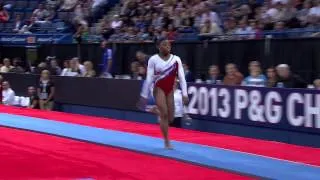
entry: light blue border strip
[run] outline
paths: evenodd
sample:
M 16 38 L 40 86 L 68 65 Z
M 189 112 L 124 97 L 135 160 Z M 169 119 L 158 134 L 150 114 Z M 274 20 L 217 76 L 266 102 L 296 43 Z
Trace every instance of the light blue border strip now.
M 167 150 L 163 149 L 163 141 L 160 139 L 136 134 L 91 127 L 36 118 L 0 113 L 0 125 L 10 127 L 29 130 L 46 133 L 102 144 L 146 153 L 156 155 L 172 158 L 184 161 L 227 170 L 250 175 L 272 179 L 291 180 L 320 180 L 320 168 L 315 167 L 303 164 L 289 162 L 238 152 L 200 145 L 175 141 L 173 143 L 175 150 Z

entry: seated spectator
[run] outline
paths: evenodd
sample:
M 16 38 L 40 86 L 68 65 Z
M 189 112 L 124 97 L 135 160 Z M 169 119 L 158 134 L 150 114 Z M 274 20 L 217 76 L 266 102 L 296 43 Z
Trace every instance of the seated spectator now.
M 168 32 L 167 36 L 168 40 L 175 40 L 177 36 L 177 32 L 176 31 L 172 24 L 171 23 L 168 27 L 168 31 L 167 34 Z
M 148 61 L 150 57 L 151 56 L 149 56 L 142 51 L 137 51 L 136 54 L 136 61 L 141 65 L 145 67 L 147 67 Z
M 9 18 L 9 15 L 7 11 L 4 7 L 4 5 L 1 1 L 0 3 L 0 23 L 3 23 L 8 22 Z
M 276 22 L 274 26 L 275 33 L 274 31 L 273 39 L 274 38 L 287 38 L 288 35 L 287 34 L 285 31 L 285 26 L 284 22 L 278 21 L 280 22 Z
M 209 21 L 212 23 L 217 24 L 217 26 L 220 26 L 221 24 L 221 22 L 217 13 L 213 11 L 212 12 L 209 6 L 210 5 L 205 5 L 207 6 L 203 8 L 204 13 L 202 14 L 201 19 L 201 23 L 202 25 Z
M 149 37 L 149 33 L 148 33 L 146 28 L 141 28 L 139 33 L 137 35 L 138 40 L 142 41 L 146 41 L 149 40 L 150 36 Z
M 132 79 L 138 79 L 139 75 L 139 69 L 138 71 L 139 63 L 137 61 L 133 61 L 135 62 L 132 62 L 130 66 L 131 76 Z
M 115 30 L 113 28 L 112 29 L 108 20 L 104 20 L 103 24 L 101 28 L 101 33 L 103 37 L 104 40 L 108 40 L 114 32 Z
M 15 26 L 14 24 L 14 29 L 11 31 L 18 33 L 23 26 L 23 21 L 21 19 L 21 15 L 20 14 L 16 14 L 15 23 L 14 21 Z
M 70 60 L 64 60 L 63 63 L 63 69 L 68 68 L 69 68 L 69 64 Z
M 46 22 L 50 22 L 55 18 L 57 13 L 56 12 L 55 8 L 51 6 L 47 5 L 48 16 L 47 16 L 45 20 Z
M 67 68 L 63 69 L 62 74 L 61 72 L 61 76 L 78 77 L 81 76 L 83 76 L 81 75 L 85 73 L 82 73 L 79 65 L 77 60 L 74 57 L 71 61 L 70 59 L 69 66 L 69 68 Z
M 58 64 L 56 59 L 51 59 L 50 62 L 50 69 L 52 70 L 51 74 L 54 75 L 60 75 L 62 70 L 61 69 Z
M 299 76 L 294 74 L 290 71 L 290 67 L 286 64 L 281 64 L 276 67 L 278 78 L 276 85 L 277 84 L 276 86 L 280 88 L 307 88 L 307 83 Z
M 220 35 L 222 32 L 221 28 L 215 23 L 213 23 L 209 20 L 207 20 L 203 26 L 201 28 L 200 35 Z
M 40 3 L 38 6 L 38 8 L 33 11 L 32 17 L 34 17 L 36 21 L 43 22 L 41 21 L 46 21 L 46 20 L 50 15 L 49 11 L 45 8 L 44 4 Z
M 77 4 L 74 10 L 74 21 L 76 22 L 80 20 L 80 21 L 85 19 L 85 15 L 83 9 L 82 4 L 78 4 L 78 6 Z
M 114 15 L 114 18 L 112 22 L 111 23 L 111 28 L 116 29 L 121 27 L 123 23 L 121 19 L 120 20 L 119 15 Z
M 220 71 L 218 66 L 216 65 L 212 65 L 209 67 L 208 74 L 207 83 L 214 84 L 221 84 L 222 80 L 223 80 L 223 76 L 220 75 Z
M 32 17 L 29 23 L 27 24 L 29 25 L 25 25 L 20 29 L 19 34 L 30 34 L 36 32 L 40 27 L 40 25 L 36 23 L 36 18 Z
M 61 7 L 60 6 L 61 10 L 70 10 L 74 8 L 78 2 L 78 0 L 63 0 L 63 2 L 61 3 L 63 3 Z
M 41 74 L 40 80 L 38 88 L 39 101 L 40 109 L 43 110 L 53 110 L 54 103 L 53 100 L 54 100 L 55 88 L 54 83 L 51 81 L 50 76 L 50 72 L 47 70 L 43 70 Z
M 81 44 L 88 32 L 88 25 L 86 21 L 82 20 L 78 20 L 76 24 L 77 28 L 77 30 L 75 34 L 74 33 L 74 38 L 77 43 L 80 44 Z
M 3 65 L 0 69 L 0 72 L 3 73 L 8 73 L 13 67 L 12 65 L 11 67 L 11 62 L 9 58 L 4 58 L 3 61 Z
M 183 62 L 183 67 L 184 69 L 186 82 L 194 82 L 195 80 L 193 73 L 190 71 L 188 64 L 184 63 Z
M 13 61 L 13 66 L 9 71 L 9 72 L 14 73 L 23 73 L 25 72 L 24 68 L 21 66 L 21 62 L 22 63 L 20 58 L 14 58 Z
M 271 67 L 267 69 L 267 80 L 268 78 L 267 83 L 267 87 L 275 87 L 277 82 L 277 78 L 276 69 L 272 67 Z
M 77 57 L 75 57 L 71 60 L 74 60 L 79 68 L 81 72 L 82 75 L 86 73 L 86 71 L 84 65 L 80 63 L 80 59 Z
M 255 36 L 255 31 L 252 29 L 253 28 L 247 25 L 247 21 L 248 20 L 244 19 L 239 22 L 239 27 L 236 31 L 235 33 L 239 39 L 253 39 Z
M 141 80 L 145 80 L 146 78 L 146 67 L 144 66 L 139 65 L 138 68 L 138 78 L 137 79 Z
M 320 0 L 316 0 L 314 1 L 314 5 L 311 9 L 310 7 L 309 16 L 313 16 L 318 18 L 319 20 L 320 16 Z
M 318 90 L 320 90 L 320 79 L 315 79 L 313 83 L 314 84 L 314 88 Z
M 3 83 L 2 81 L 2 104 L 7 105 L 14 105 L 15 101 L 15 93 L 10 87 L 10 85 L 8 81 L 4 81 Z
M 264 87 L 266 86 L 267 82 L 267 78 L 262 73 L 261 66 L 260 68 L 260 63 L 257 61 L 251 61 L 249 64 L 249 69 L 250 75 L 243 80 L 242 85 L 247 86 Z
M 243 75 L 238 71 L 238 69 L 235 64 L 231 63 L 230 63 L 228 64 L 227 64 L 225 68 L 226 74 L 225 78 L 224 76 L 223 84 L 226 85 L 234 86 L 237 85 L 241 85 L 243 79 Z
M 29 103 L 28 108 L 33 109 L 40 109 L 39 100 L 39 98 L 37 94 L 36 88 L 32 86 L 28 87 L 28 93 Z
M 133 41 L 134 41 L 138 40 L 137 33 L 133 27 L 129 27 L 124 35 L 124 37 L 123 37 L 125 41 L 130 41 L 128 42 Z
M 84 63 L 85 71 L 85 75 L 84 73 L 83 77 L 95 77 L 96 75 L 95 69 L 94 71 L 93 69 L 93 65 L 91 61 L 85 61 Z

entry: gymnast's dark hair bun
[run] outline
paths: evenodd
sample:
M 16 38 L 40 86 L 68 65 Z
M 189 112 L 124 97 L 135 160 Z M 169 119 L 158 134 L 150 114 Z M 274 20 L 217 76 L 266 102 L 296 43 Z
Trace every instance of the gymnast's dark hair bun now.
M 156 45 L 159 46 L 162 42 L 167 40 L 167 38 L 162 37 L 156 40 Z

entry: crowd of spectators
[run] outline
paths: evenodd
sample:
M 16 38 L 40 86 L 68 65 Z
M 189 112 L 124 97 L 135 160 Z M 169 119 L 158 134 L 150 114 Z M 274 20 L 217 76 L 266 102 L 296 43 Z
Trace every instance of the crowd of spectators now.
M 54 82 L 50 79 L 51 75 L 56 75 L 74 77 L 82 77 L 87 78 L 98 77 L 93 64 L 91 61 L 86 61 L 82 63 L 79 58 L 75 57 L 70 60 L 65 60 L 62 67 L 59 66 L 59 61 L 54 57 L 47 57 L 46 61 L 40 63 L 37 67 L 27 68 L 21 65 L 22 63 L 20 58 L 14 58 L 12 61 L 8 58 L 4 58 L 0 67 L 0 73 L 27 73 L 40 74 L 40 80 L 38 84 L 28 87 L 28 97 L 22 97 L 16 96 L 8 81 L 3 81 L 1 74 L 0 77 L 0 83 L 2 83 L 2 104 L 8 105 L 19 106 L 36 109 L 49 110 L 53 110 L 54 106 L 54 101 L 55 87 Z M 185 73 L 185 77 L 188 82 L 203 83 L 219 85 L 236 86 L 271 87 L 286 88 L 314 88 L 320 90 L 320 78 L 314 80 L 313 85 L 308 85 L 307 81 L 291 71 L 289 65 L 285 64 L 280 64 L 275 67 L 269 67 L 264 72 L 259 61 L 251 61 L 248 66 L 248 75 L 246 76 L 241 72 L 238 69 L 236 64 L 230 63 L 225 65 L 223 74 L 218 65 L 211 65 L 208 69 L 206 77 L 201 79 L 195 78 L 194 74 L 189 68 L 187 64 L 183 62 L 183 66 Z M 131 74 L 129 75 L 115 76 L 114 78 L 118 78 L 138 80 L 144 80 L 146 77 L 146 72 L 149 55 L 148 55 L 141 51 L 137 51 L 135 59 L 131 63 L 130 68 Z M 99 76 L 101 78 L 113 78 L 108 70 L 111 68 L 105 68 Z M 109 73 L 108 77 L 105 73 Z
M 195 78 L 194 74 L 190 70 L 187 64 L 183 63 L 186 78 L 187 82 L 205 83 L 212 84 L 222 85 L 237 86 L 244 86 L 267 87 L 292 88 L 308 88 L 313 87 L 320 90 L 320 79 L 315 79 L 312 86 L 308 85 L 307 81 L 302 78 L 298 75 L 293 73 L 290 69 L 289 65 L 285 64 L 280 64 L 275 67 L 269 67 L 264 72 L 259 61 L 251 61 L 248 66 L 248 76 L 244 76 L 244 74 L 239 71 L 236 64 L 230 63 L 226 64 L 224 70 L 225 74 L 222 74 L 218 65 L 212 65 L 208 68 L 208 72 L 205 78 Z M 146 75 L 146 63 L 149 56 L 140 51 L 136 52 L 136 59 L 132 62 L 130 67 L 132 79 L 145 79 Z
M 175 41 L 181 33 L 200 33 L 203 37 L 224 39 L 228 38 L 245 39 L 255 39 L 264 37 L 262 32 L 272 30 L 274 38 L 284 38 L 290 35 L 285 30 L 297 28 L 303 28 L 307 31 L 312 31 L 314 32 L 304 33 L 303 36 L 319 35 L 320 21 L 320 0 L 281 0 L 263 1 L 255 0 L 241 1 L 191 0 L 155 0 L 151 1 L 147 0 L 127 0 L 122 2 L 122 8 L 119 15 L 114 15 L 113 19 L 105 19 L 102 25 L 102 33 L 105 39 L 112 41 L 152 41 L 157 38 L 164 37 Z
M 120 2 L 121 8 L 119 14 L 115 14 L 111 19 L 107 16 L 102 20 L 101 27 L 98 28 L 104 39 L 111 41 L 153 41 L 156 39 L 165 37 L 171 40 L 176 40 L 183 37 L 182 35 L 189 34 L 199 34 L 206 39 L 258 39 L 264 37 L 264 31 L 272 31 L 272 37 L 279 38 L 285 38 L 291 36 L 286 30 L 290 29 L 303 28 L 305 32 L 301 36 L 318 36 L 320 27 L 320 0 L 265 0 L 254 0 L 242 1 L 234 0 L 230 1 L 218 0 L 128 0 L 123 0 Z M 16 14 L 12 18 L 6 9 L 10 9 L 10 4 L 0 3 L 0 23 L 8 22 L 10 19 L 14 19 L 14 23 L 13 32 L 27 34 L 31 33 L 58 18 L 62 19 L 72 24 L 75 30 L 75 39 L 80 42 L 89 32 L 89 26 L 98 21 L 95 17 L 100 17 L 101 11 L 109 1 L 103 0 L 66 0 L 62 1 L 52 0 L 42 1 L 33 11 L 30 17 L 22 19 L 21 14 Z M 64 15 L 63 12 L 69 12 Z

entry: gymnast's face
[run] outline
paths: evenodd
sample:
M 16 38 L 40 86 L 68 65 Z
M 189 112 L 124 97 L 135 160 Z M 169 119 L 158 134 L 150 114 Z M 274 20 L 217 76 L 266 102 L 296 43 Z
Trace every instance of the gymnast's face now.
M 166 55 L 170 54 L 171 50 L 171 43 L 167 40 L 162 41 L 159 45 L 159 51 L 162 53 L 160 54 Z

